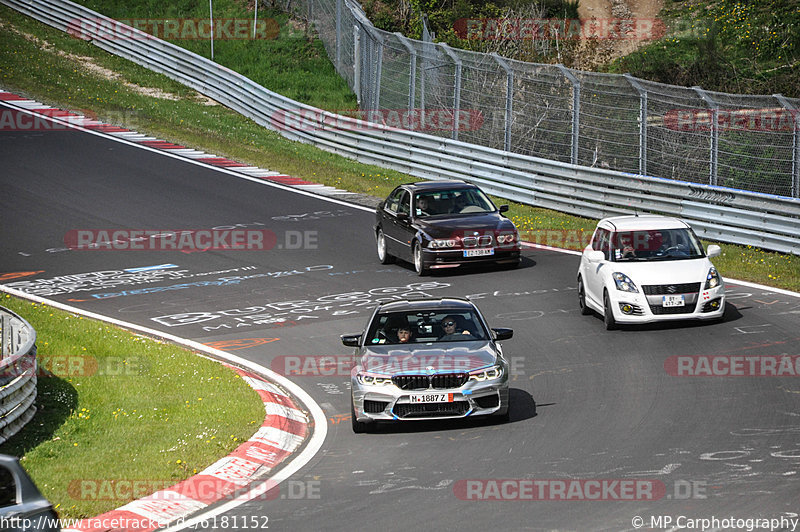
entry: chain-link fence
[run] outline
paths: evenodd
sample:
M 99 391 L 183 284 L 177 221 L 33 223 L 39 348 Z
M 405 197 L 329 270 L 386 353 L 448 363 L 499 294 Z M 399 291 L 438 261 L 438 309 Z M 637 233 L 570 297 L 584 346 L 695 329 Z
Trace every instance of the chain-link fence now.
M 790 197 L 800 197 L 800 99 L 771 96 L 734 95 L 652 82 L 628 76 L 577 71 L 558 65 L 526 63 L 488 54 L 453 49 L 444 44 L 420 41 L 374 28 L 354 0 L 300 0 L 286 5 L 313 23 L 339 73 L 349 82 L 363 111 L 392 110 L 415 117 L 411 128 L 488 147 L 575 164 Z

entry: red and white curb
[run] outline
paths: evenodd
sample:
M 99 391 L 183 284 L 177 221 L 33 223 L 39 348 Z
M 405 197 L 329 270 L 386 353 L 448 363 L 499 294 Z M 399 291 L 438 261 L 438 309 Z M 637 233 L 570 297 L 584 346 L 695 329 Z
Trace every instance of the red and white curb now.
M 251 438 L 231 453 L 192 477 L 170 487 L 129 503 L 117 509 L 80 522 L 65 531 L 70 532 L 104 532 L 118 524 L 125 524 L 124 529 L 146 532 L 155 530 L 196 513 L 217 502 L 234 499 L 237 493 L 254 482 L 263 478 L 301 446 L 308 432 L 308 418 L 295 404 L 288 394 L 259 375 L 230 366 L 260 395 L 265 407 L 266 417 L 262 425 Z M 268 490 L 263 498 L 274 498 Z
M 356 195 L 356 193 L 312 182 L 266 169 L 252 166 L 229 159 L 162 140 L 125 128 L 97 121 L 82 114 L 48 106 L 37 101 L 28 99 L 14 93 L 4 91 L 0 87 L 0 101 L 8 105 L 41 117 L 58 121 L 75 127 L 105 134 L 136 144 L 220 168 L 225 168 L 243 175 L 325 196 L 341 196 Z M 21 124 L 15 124 L 13 120 L 1 120 L 0 131 L 4 128 L 5 122 L 19 130 L 28 125 L 33 129 L 35 125 L 26 121 Z

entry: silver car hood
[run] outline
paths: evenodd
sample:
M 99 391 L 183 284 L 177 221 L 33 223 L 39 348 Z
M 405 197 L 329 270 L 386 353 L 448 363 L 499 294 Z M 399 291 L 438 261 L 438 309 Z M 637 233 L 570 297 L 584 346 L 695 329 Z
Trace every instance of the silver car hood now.
M 497 355 L 489 341 L 463 341 L 459 342 L 425 343 L 414 343 L 409 346 L 396 344 L 390 345 L 372 345 L 364 347 L 364 353 L 359 363 L 359 368 L 368 372 L 385 375 L 391 375 L 448 372 L 466 372 L 492 366 L 496 363 Z

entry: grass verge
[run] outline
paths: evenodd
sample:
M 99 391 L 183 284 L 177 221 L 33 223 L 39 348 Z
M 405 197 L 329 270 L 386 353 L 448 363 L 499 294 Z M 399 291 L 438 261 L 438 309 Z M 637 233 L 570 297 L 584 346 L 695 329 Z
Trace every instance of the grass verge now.
M 53 105 L 73 109 L 87 109 L 107 121 L 171 141 L 308 180 L 379 197 L 387 195 L 397 184 L 414 179 L 402 173 L 360 163 L 299 143 L 289 141 L 222 106 L 211 105 L 195 92 L 165 77 L 108 54 L 90 44 L 45 26 L 0 5 L 0 85 Z M 751 247 L 722 244 L 723 255 L 713 261 L 724 276 L 800 291 L 800 257 L 768 252 Z M 521 229 L 536 234 L 548 231 L 592 231 L 596 221 L 509 202 L 511 206 L 510 216 Z M 275 51 L 289 57 L 274 68 L 262 64 L 264 78 L 279 77 L 290 83 L 295 78 L 285 71 L 296 68 L 290 58 L 302 55 L 307 41 L 298 38 L 289 20 L 283 20 Z M 331 67 L 312 72 L 324 86 L 342 83 Z M 332 105 L 309 102 L 327 109 L 341 108 L 338 101 Z M 148 16 L 159 16 L 152 7 Z M 102 9 L 101 2 L 95 0 L 95 8 Z
M 39 372 L 36 416 L 19 433 L 0 446 L 0 452 L 21 457 L 21 463 L 63 518 L 93 517 L 153 491 L 167 487 L 198 472 L 237 447 L 260 427 L 264 418 L 263 403 L 255 392 L 233 371 L 179 347 L 131 333 L 117 327 L 7 295 L 0 295 L 0 304 L 25 318 L 37 332 Z M 130 497 L 130 482 L 137 482 L 136 497 Z

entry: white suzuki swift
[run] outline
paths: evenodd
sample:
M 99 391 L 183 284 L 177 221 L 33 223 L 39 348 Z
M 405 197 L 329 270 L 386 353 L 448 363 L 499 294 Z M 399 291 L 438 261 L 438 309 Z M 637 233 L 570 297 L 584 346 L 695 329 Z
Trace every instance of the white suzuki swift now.
M 690 226 L 677 218 L 653 215 L 606 217 L 599 222 L 589 245 L 584 249 L 578 273 L 578 291 L 581 314 L 590 314 L 593 310 L 603 315 L 607 330 L 614 329 L 618 323 L 644 323 L 666 320 L 699 319 L 720 319 L 724 313 L 725 303 L 724 282 L 709 259 L 720 254 L 720 246 L 710 245 L 706 253 Z

